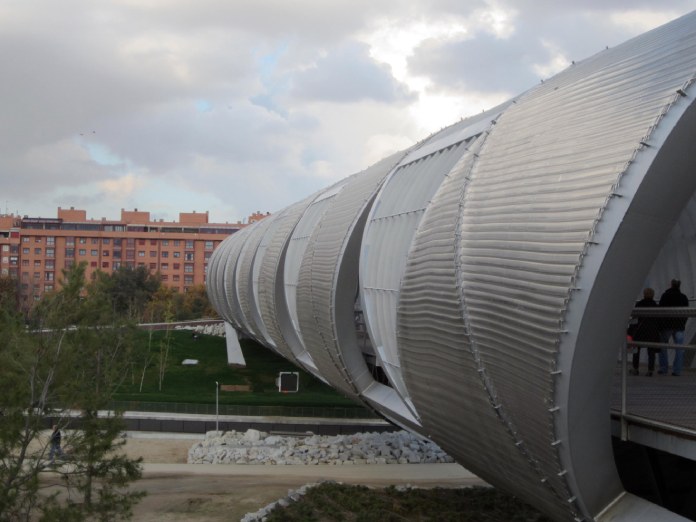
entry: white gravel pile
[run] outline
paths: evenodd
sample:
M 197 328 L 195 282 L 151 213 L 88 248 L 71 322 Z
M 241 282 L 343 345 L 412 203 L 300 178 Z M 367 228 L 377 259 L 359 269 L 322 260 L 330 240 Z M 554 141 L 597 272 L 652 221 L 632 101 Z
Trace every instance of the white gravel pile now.
M 207 432 L 205 440 L 193 444 L 188 453 L 188 463 L 195 464 L 303 465 L 404 464 L 437 463 L 450 463 L 455 461 L 435 444 L 406 431 L 329 436 L 311 435 L 301 437 L 273 435 L 251 429 L 244 432 Z
M 217 324 L 198 325 L 194 326 L 190 325 L 179 325 L 175 326 L 175 329 L 180 330 L 189 330 L 196 333 L 220 337 L 225 337 L 224 323 L 215 323 Z

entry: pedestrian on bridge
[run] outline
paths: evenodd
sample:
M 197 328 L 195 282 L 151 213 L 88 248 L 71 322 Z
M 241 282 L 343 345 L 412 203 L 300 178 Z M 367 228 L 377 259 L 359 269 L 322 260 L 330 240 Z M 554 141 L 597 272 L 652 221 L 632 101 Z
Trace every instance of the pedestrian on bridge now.
M 675 346 L 684 344 L 684 332 L 687 317 L 667 317 L 662 319 L 661 336 L 662 343 L 668 343 L 673 338 Z M 681 280 L 673 279 L 670 287 L 662 295 L 659 302 L 659 307 L 689 307 L 689 302 L 687 296 L 680 291 Z M 679 348 L 675 348 L 675 354 L 672 369 L 672 376 L 679 376 L 682 370 L 684 355 L 684 350 Z M 659 358 L 660 365 L 659 374 L 667 374 L 669 370 L 668 350 L 664 348 L 660 351 Z
M 653 342 L 661 342 L 659 319 L 652 317 L 640 317 L 633 330 L 633 338 L 636 341 Z M 651 288 L 645 288 L 643 291 L 643 298 L 635 304 L 635 308 L 642 307 L 658 307 L 658 303 L 654 299 L 655 291 Z M 655 356 L 659 350 L 658 348 L 647 348 L 648 354 L 648 367 L 647 376 L 652 376 L 654 371 L 655 363 Z M 640 353 L 641 347 L 636 347 L 632 360 L 633 374 L 638 376 L 639 372 Z

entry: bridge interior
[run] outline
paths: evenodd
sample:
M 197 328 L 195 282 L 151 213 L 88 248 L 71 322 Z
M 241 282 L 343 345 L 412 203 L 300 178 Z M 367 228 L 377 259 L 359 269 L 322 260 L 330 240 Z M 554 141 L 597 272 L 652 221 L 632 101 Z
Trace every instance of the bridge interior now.
M 680 376 L 661 375 L 656 370 L 652 376 L 647 376 L 647 364 L 642 362 L 637 376 L 628 372 L 631 366 L 620 359 L 615 370 L 611 401 L 612 432 L 615 461 L 626 490 L 692 520 L 696 520 L 696 370 L 690 363 Z M 685 359 L 691 361 L 690 352 Z

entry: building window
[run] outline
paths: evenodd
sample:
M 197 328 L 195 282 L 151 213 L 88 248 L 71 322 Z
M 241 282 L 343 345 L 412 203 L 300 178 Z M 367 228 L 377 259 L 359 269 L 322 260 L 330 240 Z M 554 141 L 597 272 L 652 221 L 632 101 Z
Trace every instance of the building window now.
M 138 265 L 138 267 L 144 267 L 145 265 L 145 263 L 139 262 Z
M 55 256 L 55 248 L 49 247 L 47 247 L 45 253 L 47 258 L 54 258 Z
M 174 252 L 173 253 L 173 257 L 176 258 L 180 258 L 181 254 L 180 252 L 176 251 Z
M 162 243 L 163 246 L 169 246 L 169 240 L 163 240 Z
M 168 263 L 162 263 L 161 266 L 161 270 L 168 270 L 169 266 Z
M 162 251 L 164 252 L 161 252 L 161 257 L 164 258 L 168 258 L 169 254 L 170 253 L 166 251 Z
M 157 257 L 157 252 L 155 251 L 150 251 L 150 257 Z
M 46 242 L 47 246 L 55 246 L 55 237 L 51 236 L 47 236 L 46 238 Z
M 114 250 L 113 255 L 114 258 L 116 259 L 120 259 L 121 257 L 121 250 Z
M 10 262 L 10 266 L 17 266 L 18 264 L 18 257 L 16 256 L 10 256 L 9 260 Z
M 194 259 L 194 253 L 192 252 L 186 252 L 185 255 L 185 261 L 193 261 Z
M 150 245 L 153 246 L 155 246 L 157 244 L 157 240 L 153 239 L 150 240 Z
M 185 264 L 184 268 L 184 272 L 187 273 L 193 273 L 193 264 Z
M 98 238 L 92 238 L 91 243 L 94 245 L 98 245 L 99 243 L 99 242 Z
M 174 240 L 173 242 L 173 246 L 178 247 L 176 246 L 180 246 L 180 240 Z
M 92 249 L 91 252 L 91 256 L 97 256 L 98 254 L 98 250 L 94 249 Z
M 179 282 L 180 280 L 180 276 L 178 275 L 173 275 L 173 281 L 175 282 Z
M 127 250 L 126 253 L 126 259 L 129 260 L 133 260 L 135 256 L 135 251 L 131 250 Z
M 75 242 L 75 238 L 73 237 L 68 237 L 70 236 L 66 237 L 66 246 L 74 246 Z
M 65 251 L 65 257 L 68 258 L 73 258 L 75 254 L 75 249 L 73 248 L 66 248 Z
M 204 254 L 204 258 L 207 262 L 209 260 L 212 254 L 212 252 L 205 252 Z
M 42 249 L 40 248 L 35 248 L 35 252 L 34 250 L 35 255 L 41 255 L 42 253 Z
M 189 285 L 193 284 L 193 276 L 185 276 L 184 279 L 184 283 Z
M 22 277 L 21 275 L 22 282 L 28 282 L 29 280 L 29 273 L 27 272 L 22 272 Z
M 110 243 L 110 238 L 105 238 L 102 240 L 102 244 L 105 245 L 111 244 Z
M 80 238 L 79 239 L 79 244 L 86 244 L 87 242 L 87 238 L 82 237 Z
M 29 255 L 30 251 L 30 249 L 28 248 L 23 248 L 22 250 L 22 254 L 25 255 Z
M 126 238 L 126 246 L 132 248 L 135 246 L 135 239 L 133 238 Z
M 36 237 L 35 239 L 35 243 L 42 243 L 42 238 L 40 237 Z
M 34 267 L 37 268 L 41 268 L 41 260 L 35 260 L 34 263 Z
M 34 281 L 39 281 L 40 279 L 40 272 L 34 272 L 33 277 Z
M 44 292 L 49 292 L 53 291 L 54 287 L 53 285 L 45 285 L 44 288 Z
M 50 271 L 46 271 L 44 275 L 45 275 L 45 281 L 53 281 L 54 279 L 54 272 Z
M 150 270 L 156 270 L 157 268 L 157 263 L 150 263 L 149 266 L 150 266 Z
M 110 253 L 110 251 L 108 250 L 103 250 L 102 252 L 102 256 L 107 257 L 109 257 Z
M 90 263 L 90 267 L 92 268 L 96 268 L 98 265 L 97 261 L 91 261 Z
M 138 243 L 140 245 L 145 245 L 146 243 L 147 242 L 143 239 L 140 239 Z
M 161 275 L 161 280 L 164 281 L 168 281 L 168 277 L 170 276 L 167 275 Z
M 113 264 L 113 269 L 116 270 L 120 269 L 121 265 L 121 262 L 119 261 L 114 261 Z
M 194 241 L 192 240 L 186 240 L 185 243 L 185 248 L 188 249 L 193 249 L 194 247 Z
M 24 243 L 28 243 L 30 240 L 30 238 L 26 236 L 22 237 L 22 242 Z
M 86 249 L 79 249 L 79 255 L 83 256 L 86 255 Z
M 213 250 L 214 246 L 214 245 L 213 241 L 205 241 L 205 247 L 204 245 L 205 250 Z
M 114 238 L 113 244 L 114 242 L 114 247 L 120 247 L 122 243 L 122 239 L 120 238 Z
M 145 251 L 138 251 L 138 257 L 145 257 Z
M 22 262 L 22 266 L 25 267 L 25 266 L 28 267 L 29 265 L 29 260 L 27 259 L 23 259 Z
M 174 263 L 173 265 L 173 269 L 175 270 L 179 270 L 180 268 L 180 264 L 178 263 Z
M 102 268 L 104 268 L 108 269 L 109 267 L 109 262 L 107 261 L 103 261 L 102 264 Z
M 9 252 L 9 245 L 2 245 L 2 251 L 5 252 Z
M 52 259 L 45 261 L 45 268 L 53 270 L 55 265 L 55 261 Z
M 66 259 L 64 264 L 66 269 L 67 269 L 71 268 L 74 264 L 74 259 Z

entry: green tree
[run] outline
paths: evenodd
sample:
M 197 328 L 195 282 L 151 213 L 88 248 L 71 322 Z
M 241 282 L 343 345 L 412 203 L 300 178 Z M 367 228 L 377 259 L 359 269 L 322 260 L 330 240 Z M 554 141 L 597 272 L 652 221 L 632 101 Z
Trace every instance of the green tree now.
M 0 420 L 0 521 L 31 520 L 109 520 L 129 518 L 132 506 L 143 494 L 127 490 L 126 486 L 141 475 L 140 461 L 126 458 L 117 451 L 124 442 L 121 436 L 123 425 L 120 413 L 97 415 L 107 409 L 113 393 L 127 375 L 132 354 L 134 325 L 124 320 L 116 311 L 109 294 L 102 292 L 96 283 L 85 287 L 83 263 L 63 272 L 62 289 L 46 296 L 32 309 L 29 328 L 15 314 L 3 313 L 0 317 L 0 407 L 4 413 Z M 46 430 L 53 423 L 64 432 L 63 440 L 69 460 L 53 468 L 47 460 L 49 442 Z M 60 477 L 60 488 L 52 493 L 44 493 L 40 482 L 42 476 L 49 472 Z
M 18 283 L 16 279 L 12 277 L 3 275 L 4 276 L 0 276 L 0 309 L 11 313 L 18 309 L 19 300 L 18 299 L 18 290 L 17 285 Z
M 142 320 L 144 312 L 148 303 L 160 287 L 161 283 L 158 275 L 151 274 L 147 268 L 142 265 L 136 268 L 122 267 L 110 274 L 99 271 L 95 272 L 94 279 L 98 293 L 106 295 L 113 309 L 117 314 L 126 315 L 130 318 L 138 321 Z

